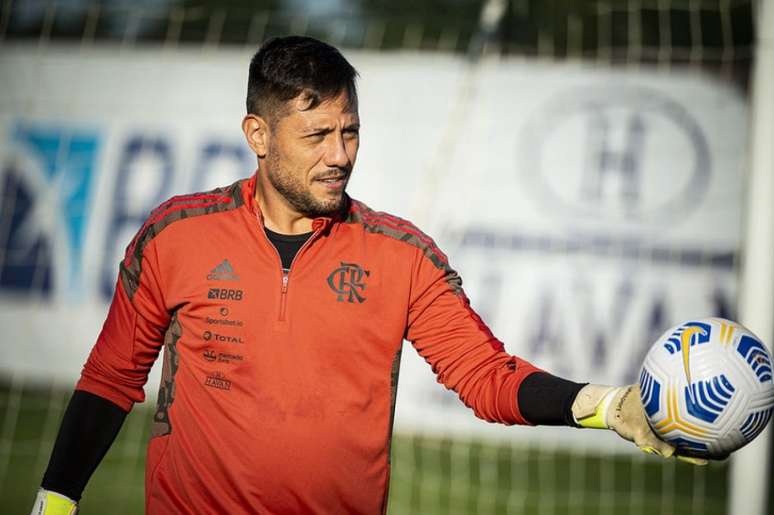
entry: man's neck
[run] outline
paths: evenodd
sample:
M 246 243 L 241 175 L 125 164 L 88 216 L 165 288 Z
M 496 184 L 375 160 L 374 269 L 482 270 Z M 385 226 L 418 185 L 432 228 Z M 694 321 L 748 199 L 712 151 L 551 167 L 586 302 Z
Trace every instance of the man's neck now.
M 276 233 L 290 235 L 308 233 L 312 231 L 312 227 L 313 219 L 295 211 L 283 197 L 276 191 L 262 183 L 260 176 L 256 182 L 255 195 L 255 199 L 261 211 L 265 227 Z

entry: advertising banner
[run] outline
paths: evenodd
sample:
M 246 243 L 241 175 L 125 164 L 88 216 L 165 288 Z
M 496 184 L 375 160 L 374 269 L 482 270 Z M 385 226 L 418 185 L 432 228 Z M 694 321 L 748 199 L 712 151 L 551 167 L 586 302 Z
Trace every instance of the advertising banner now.
M 575 380 L 619 384 L 635 382 L 647 346 L 670 326 L 688 317 L 733 316 L 736 287 L 735 268 L 740 237 L 748 113 L 744 97 L 733 88 L 699 72 L 596 68 L 588 65 L 497 58 L 473 65 L 460 57 L 431 54 L 347 52 L 360 74 L 361 147 L 349 194 L 375 208 L 410 219 L 437 241 L 461 275 L 472 304 L 510 351 L 555 374 Z M 256 163 L 240 132 L 250 53 L 239 51 L 7 47 L 0 56 L 0 315 L 3 355 L 0 374 L 73 384 L 105 317 L 123 250 L 151 209 L 172 195 L 225 185 L 253 173 Z M 452 393 L 437 384 L 429 366 L 405 344 L 395 420 L 399 430 L 534 437 L 538 431 L 501 429 L 477 420 Z M 159 382 L 156 369 L 145 391 L 152 398 Z

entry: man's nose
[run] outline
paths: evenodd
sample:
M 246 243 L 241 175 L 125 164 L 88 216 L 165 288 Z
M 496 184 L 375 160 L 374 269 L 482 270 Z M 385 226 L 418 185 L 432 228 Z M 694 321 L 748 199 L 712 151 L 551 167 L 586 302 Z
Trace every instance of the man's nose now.
M 326 148 L 325 164 L 330 167 L 345 168 L 349 167 L 350 163 L 350 159 L 346 150 L 344 139 L 340 133 L 337 132 L 332 135 L 327 150 Z

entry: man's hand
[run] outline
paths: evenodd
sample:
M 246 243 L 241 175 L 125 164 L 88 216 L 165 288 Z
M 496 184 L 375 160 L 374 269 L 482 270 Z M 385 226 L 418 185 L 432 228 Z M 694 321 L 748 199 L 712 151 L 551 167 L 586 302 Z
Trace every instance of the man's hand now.
M 578 393 L 572 407 L 572 413 L 579 425 L 587 428 L 612 429 L 623 438 L 633 443 L 644 452 L 658 455 L 667 458 L 675 455 L 675 448 L 662 440 L 653 432 L 648 423 L 640 399 L 639 385 L 633 385 L 617 387 L 589 384 L 582 388 Z M 679 459 L 697 465 L 706 465 L 708 460 L 682 456 L 675 456 Z
M 40 488 L 34 503 L 31 515 L 76 515 L 78 512 L 78 506 L 76 502 L 66 496 Z

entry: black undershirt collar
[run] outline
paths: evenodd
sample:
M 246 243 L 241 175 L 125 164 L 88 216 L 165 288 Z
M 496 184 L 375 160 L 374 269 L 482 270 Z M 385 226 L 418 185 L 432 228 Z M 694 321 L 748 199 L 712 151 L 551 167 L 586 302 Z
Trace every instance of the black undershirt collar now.
M 279 253 L 283 269 L 285 272 L 289 271 L 290 267 L 295 256 L 300 249 L 312 235 L 314 232 L 292 235 L 288 235 L 277 233 L 265 227 L 264 228 L 265 232 L 269 240 L 275 247 Z

